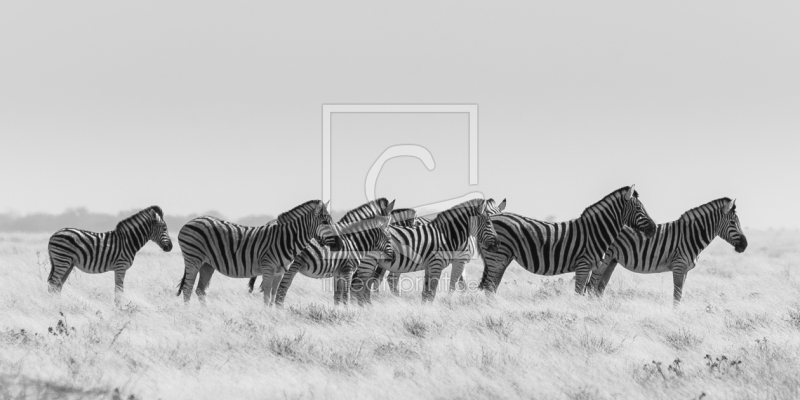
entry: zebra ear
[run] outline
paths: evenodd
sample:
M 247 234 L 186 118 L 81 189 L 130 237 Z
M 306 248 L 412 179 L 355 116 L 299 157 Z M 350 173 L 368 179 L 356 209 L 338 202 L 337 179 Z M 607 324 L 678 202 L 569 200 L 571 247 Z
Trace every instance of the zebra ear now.
M 330 202 L 330 200 L 322 204 L 318 204 L 317 209 L 317 213 L 321 215 L 322 215 L 326 212 L 324 211 L 328 211 L 328 207 Z
M 730 213 L 731 211 L 735 209 L 735 203 L 736 199 L 735 198 L 729 202 L 726 206 L 724 212 L 726 214 Z
M 506 206 L 506 199 L 504 199 L 500 204 L 498 207 L 498 209 L 501 211 L 499 212 L 503 212 Z
M 381 229 L 386 229 L 390 226 L 391 218 L 392 217 L 378 217 L 378 227 Z
M 629 187 L 629 191 L 626 193 L 625 198 L 627 200 L 631 200 L 635 192 L 635 184 L 634 184 Z
M 395 204 L 395 200 L 394 200 L 388 204 L 384 211 L 384 215 L 390 215 L 394 209 Z

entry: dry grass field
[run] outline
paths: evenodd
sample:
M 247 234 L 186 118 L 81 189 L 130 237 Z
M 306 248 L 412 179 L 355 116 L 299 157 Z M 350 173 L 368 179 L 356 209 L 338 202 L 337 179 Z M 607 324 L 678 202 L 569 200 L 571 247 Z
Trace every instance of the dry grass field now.
M 543 279 L 512 265 L 495 300 L 490 302 L 482 292 L 440 293 L 433 304 L 423 305 L 418 292 L 408 292 L 398 298 L 382 293 L 370 307 L 333 307 L 329 284 L 297 276 L 283 309 L 265 308 L 259 295 L 246 292 L 246 281 L 214 275 L 205 308 L 194 297 L 188 307 L 174 294 L 183 269 L 179 248 L 166 255 L 149 243 L 126 276 L 126 304 L 119 309 L 113 303 L 113 274 L 90 275 L 74 271 L 59 298 L 48 295 L 45 280 L 50 269 L 45 259 L 47 235 L 0 234 L 0 398 L 220 399 L 225 398 L 364 398 L 409 399 L 417 398 L 718 399 L 800 398 L 800 231 L 746 231 L 751 246 L 741 256 L 719 238 L 702 254 L 697 268 L 688 275 L 682 306 L 673 309 L 671 275 L 640 276 L 618 268 L 603 299 L 573 295 L 571 275 Z M 470 281 L 480 278 L 481 266 L 478 260 L 465 269 Z

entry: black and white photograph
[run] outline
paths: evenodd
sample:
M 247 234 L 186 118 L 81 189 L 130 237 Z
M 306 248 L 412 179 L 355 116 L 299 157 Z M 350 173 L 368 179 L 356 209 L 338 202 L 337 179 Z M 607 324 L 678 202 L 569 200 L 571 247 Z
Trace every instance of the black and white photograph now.
M 800 2 L 794 1 L 337 1 L 29 1 L 0 1 L 0 399 L 392 399 L 682 399 L 800 399 Z

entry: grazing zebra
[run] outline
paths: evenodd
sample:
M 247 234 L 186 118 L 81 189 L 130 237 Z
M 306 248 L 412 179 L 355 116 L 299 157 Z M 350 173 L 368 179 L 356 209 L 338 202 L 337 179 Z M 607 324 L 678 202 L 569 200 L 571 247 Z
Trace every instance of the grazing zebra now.
M 115 271 L 115 299 L 119 300 L 123 292 L 124 278 L 127 271 L 132 265 L 135 255 L 149 240 L 154 242 L 165 252 L 171 251 L 172 245 L 161 207 L 151 206 L 119 222 L 113 231 L 99 233 L 70 228 L 61 229 L 50 237 L 48 248 L 51 264 L 51 270 L 48 277 L 49 291 L 59 293 L 74 267 L 78 267 L 81 271 L 94 274 Z
M 297 253 L 307 245 L 312 238 L 329 245 L 336 247 L 340 242 L 334 233 L 331 224 L 331 217 L 327 210 L 327 205 L 319 200 L 311 200 L 279 215 L 276 222 L 256 227 L 238 225 L 209 216 L 199 217 L 188 222 L 181 228 L 178 237 L 184 259 L 185 273 L 178 285 L 178 296 L 183 292 L 185 302 L 189 301 L 196 277 L 199 271 L 200 278 L 196 292 L 202 302 L 215 269 L 227 277 L 248 278 L 261 274 L 264 282 L 262 286 L 271 290 L 264 290 L 264 302 L 270 305 L 274 299 L 276 287 L 284 272 L 284 266 L 289 264 Z
M 734 246 L 735 251 L 743 253 L 747 246 L 747 240 L 742 231 L 736 211 L 735 199 L 721 198 L 689 210 L 683 214 L 678 220 L 658 225 L 654 236 L 648 238 L 636 231 L 626 227 L 618 235 L 590 280 L 589 289 L 601 296 L 618 262 L 635 273 L 658 273 L 672 271 L 674 286 L 674 305 L 681 301 L 683 284 L 689 271 L 695 267 L 698 256 L 710 243 L 717 236 Z
M 633 186 L 618 189 L 586 209 L 579 218 L 566 222 L 554 223 L 544 222 L 511 213 L 506 213 L 490 217 L 497 233 L 497 250 L 483 248 L 483 255 L 485 263 L 483 277 L 479 287 L 487 291 L 487 294 L 496 292 L 505 271 L 511 261 L 515 260 L 524 268 L 533 273 L 543 275 L 553 275 L 576 272 L 576 292 L 583 293 L 587 279 L 592 270 L 624 225 L 630 226 L 652 237 L 656 225 L 648 215 Z
M 310 278 L 319 279 L 333 276 L 337 279 L 346 275 L 352 275 L 352 271 L 347 271 L 348 259 L 343 252 L 332 253 L 330 248 L 322 246 L 313 239 L 310 244 L 300 252 L 281 280 L 275 298 L 276 305 L 282 305 L 294 277 L 298 272 Z M 334 231 L 341 235 L 343 231 L 348 225 L 359 221 L 382 216 L 387 217 L 394 207 L 394 201 L 390 202 L 384 198 L 380 198 L 361 205 L 347 212 L 334 227 Z M 343 251 L 351 252 L 372 249 L 378 245 L 366 246 L 367 242 L 360 237 L 354 237 L 355 242 L 345 245 L 343 237 Z M 338 292 L 339 286 L 334 292 L 334 301 L 338 302 L 343 300 L 346 304 L 349 293 L 349 284 L 341 288 L 345 293 Z M 252 277 L 249 283 L 251 293 L 255 285 L 256 278 Z M 350 227 L 346 232 L 353 232 L 356 227 Z
M 476 252 L 481 255 L 481 249 L 474 236 L 470 236 L 466 247 L 453 259 L 449 282 L 449 291 L 453 292 L 466 289 L 466 284 L 463 274 L 464 267 Z M 494 199 L 491 198 L 486 201 L 487 212 L 489 216 L 496 215 L 502 213 L 506 206 L 506 198 L 498 205 Z M 413 217 L 409 216 L 405 216 L 401 224 L 405 226 L 416 226 L 429 223 L 430 219 L 423 217 L 417 217 L 415 213 Z M 389 272 L 387 277 L 387 281 L 390 290 L 394 295 L 399 295 L 399 273 Z M 377 267 L 373 275 L 371 290 L 376 290 L 383 278 L 383 276 L 387 271 L 379 267 Z M 399 210 L 400 211 L 416 213 L 411 209 Z
M 286 295 L 295 275 L 299 272 L 306 276 L 318 279 L 328 277 L 333 277 L 334 287 L 334 304 L 347 304 L 349 299 L 350 287 L 353 275 L 361 260 L 370 252 L 378 252 L 380 258 L 392 259 L 394 255 L 390 243 L 389 229 L 391 217 L 385 216 L 377 216 L 374 218 L 355 222 L 348 224 L 337 224 L 336 230 L 342 240 L 342 246 L 340 251 L 331 251 L 329 247 L 315 246 L 308 246 L 295 260 L 281 281 L 276 295 L 276 304 L 282 305 Z
M 462 253 L 467 244 L 470 235 L 476 236 L 480 242 L 493 249 L 496 245 L 495 232 L 487 212 L 486 202 L 481 199 L 474 199 L 462 203 L 440 213 L 427 224 L 412 227 L 390 226 L 390 233 L 392 237 L 391 245 L 394 252 L 393 260 L 381 259 L 370 254 L 360 263 L 352 284 L 352 290 L 361 305 L 370 301 L 370 290 L 373 273 L 378 266 L 389 271 L 402 273 L 425 270 L 425 279 L 422 296 L 424 301 L 433 301 L 441 272 L 455 257 Z

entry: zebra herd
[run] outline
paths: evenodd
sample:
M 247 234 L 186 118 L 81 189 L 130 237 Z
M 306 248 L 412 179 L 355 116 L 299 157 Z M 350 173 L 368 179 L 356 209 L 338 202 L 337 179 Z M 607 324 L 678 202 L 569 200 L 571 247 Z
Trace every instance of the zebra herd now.
M 184 261 L 184 274 L 178 285 L 178 293 L 188 302 L 197 279 L 196 294 L 203 303 L 214 271 L 233 278 L 250 278 L 249 287 L 254 290 L 256 276 L 261 276 L 264 303 L 282 305 L 296 273 L 315 279 L 334 278 L 334 303 L 346 303 L 352 298 L 365 305 L 387 272 L 390 290 L 396 294 L 399 274 L 424 270 L 423 301 L 434 300 L 442 270 L 452 264 L 450 291 L 464 285 L 463 266 L 476 252 L 484 259 L 484 271 L 479 287 L 488 293 L 495 293 L 509 264 L 513 261 L 534 274 L 553 275 L 575 272 L 575 292 L 602 295 L 617 263 L 636 273 L 672 272 L 674 283 L 674 303 L 679 304 L 686 275 L 695 266 L 698 255 L 717 236 L 728 242 L 740 253 L 746 249 L 747 241 L 736 214 L 735 200 L 720 198 L 687 211 L 678 220 L 658 225 L 649 217 L 634 186 L 614 191 L 585 209 L 579 218 L 564 222 L 545 222 L 504 211 L 507 201 L 472 199 L 444 211 L 430 219 L 418 216 L 413 209 L 394 209 L 394 203 L 382 198 L 364 204 L 348 212 L 337 222 L 333 223 L 327 204 L 319 200 L 309 201 L 281 214 L 273 221 L 257 227 L 239 225 L 208 216 L 192 219 L 180 229 L 178 239 Z M 115 272 L 115 299 L 120 300 L 125 275 L 138 251 L 149 239 L 167 253 L 173 248 L 161 208 L 153 205 L 118 223 L 114 231 L 99 233 L 69 228 L 57 231 L 49 240 L 51 271 L 48 278 L 49 291 L 58 293 L 74 267 L 88 273 Z

